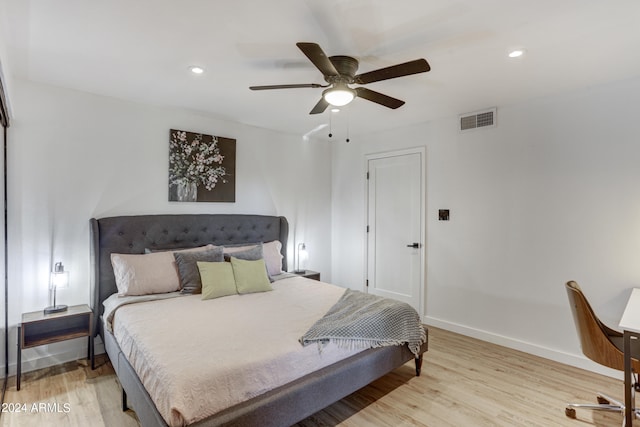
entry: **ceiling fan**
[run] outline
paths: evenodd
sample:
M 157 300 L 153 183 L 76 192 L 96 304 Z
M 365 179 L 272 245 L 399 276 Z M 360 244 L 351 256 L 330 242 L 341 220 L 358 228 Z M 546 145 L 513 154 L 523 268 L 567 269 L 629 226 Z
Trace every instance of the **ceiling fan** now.
M 317 43 L 297 42 L 297 46 L 318 69 L 322 73 L 327 84 L 325 85 L 315 83 L 256 86 L 250 86 L 251 90 L 285 89 L 298 88 L 328 88 L 323 91 L 322 97 L 310 112 L 310 114 L 318 114 L 324 112 L 329 105 L 340 107 L 348 104 L 357 96 L 392 109 L 401 107 L 406 102 L 363 87 L 350 88 L 349 84 L 356 84 L 363 85 L 374 82 L 430 71 L 430 66 L 424 58 L 395 65 L 356 75 L 359 63 L 356 58 L 341 55 L 328 57 Z

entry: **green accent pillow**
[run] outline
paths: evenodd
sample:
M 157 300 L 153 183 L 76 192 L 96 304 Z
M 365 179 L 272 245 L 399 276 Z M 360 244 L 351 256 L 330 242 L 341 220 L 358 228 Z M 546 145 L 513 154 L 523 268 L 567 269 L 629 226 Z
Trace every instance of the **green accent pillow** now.
M 236 285 L 234 277 L 234 273 L 231 264 L 226 262 L 206 262 L 198 261 L 197 265 L 200 275 L 202 286 L 202 300 L 217 298 L 230 295 L 237 294 Z
M 267 273 L 265 263 L 263 259 L 253 260 L 243 260 L 231 256 L 230 261 L 235 279 L 236 288 L 238 293 L 241 294 L 270 291 L 272 290 Z

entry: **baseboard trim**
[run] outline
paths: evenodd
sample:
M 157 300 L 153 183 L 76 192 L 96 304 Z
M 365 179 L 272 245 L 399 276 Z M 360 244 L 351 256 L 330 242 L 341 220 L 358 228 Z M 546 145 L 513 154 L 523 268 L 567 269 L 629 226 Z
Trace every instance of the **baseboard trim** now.
M 429 316 L 423 316 L 423 323 L 432 326 L 488 342 L 524 352 L 568 365 L 583 369 L 617 379 L 623 381 L 623 373 L 619 371 L 605 367 L 594 362 L 580 354 L 572 354 L 509 337 L 467 326 Z

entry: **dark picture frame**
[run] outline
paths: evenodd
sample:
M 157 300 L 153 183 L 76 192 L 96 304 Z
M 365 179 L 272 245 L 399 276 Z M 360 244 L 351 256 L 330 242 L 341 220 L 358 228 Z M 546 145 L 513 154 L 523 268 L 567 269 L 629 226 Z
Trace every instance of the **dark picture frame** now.
M 186 202 L 235 202 L 236 139 L 222 137 L 175 129 L 170 129 L 169 142 L 169 201 Z

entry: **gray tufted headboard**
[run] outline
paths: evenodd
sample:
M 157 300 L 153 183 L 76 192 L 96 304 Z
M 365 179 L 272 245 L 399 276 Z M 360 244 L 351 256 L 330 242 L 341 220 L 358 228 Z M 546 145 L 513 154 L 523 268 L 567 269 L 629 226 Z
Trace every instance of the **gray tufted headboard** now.
M 278 240 L 282 243 L 283 271 L 287 271 L 287 251 L 288 223 L 285 217 L 275 216 L 224 214 L 187 214 L 183 215 L 147 215 L 110 217 L 90 220 L 91 232 L 91 261 L 93 286 L 94 318 L 97 320 L 103 311 L 102 301 L 117 291 L 110 257 L 112 253 L 144 253 L 145 249 L 171 249 L 201 246 L 207 244 L 224 245 L 263 242 Z

